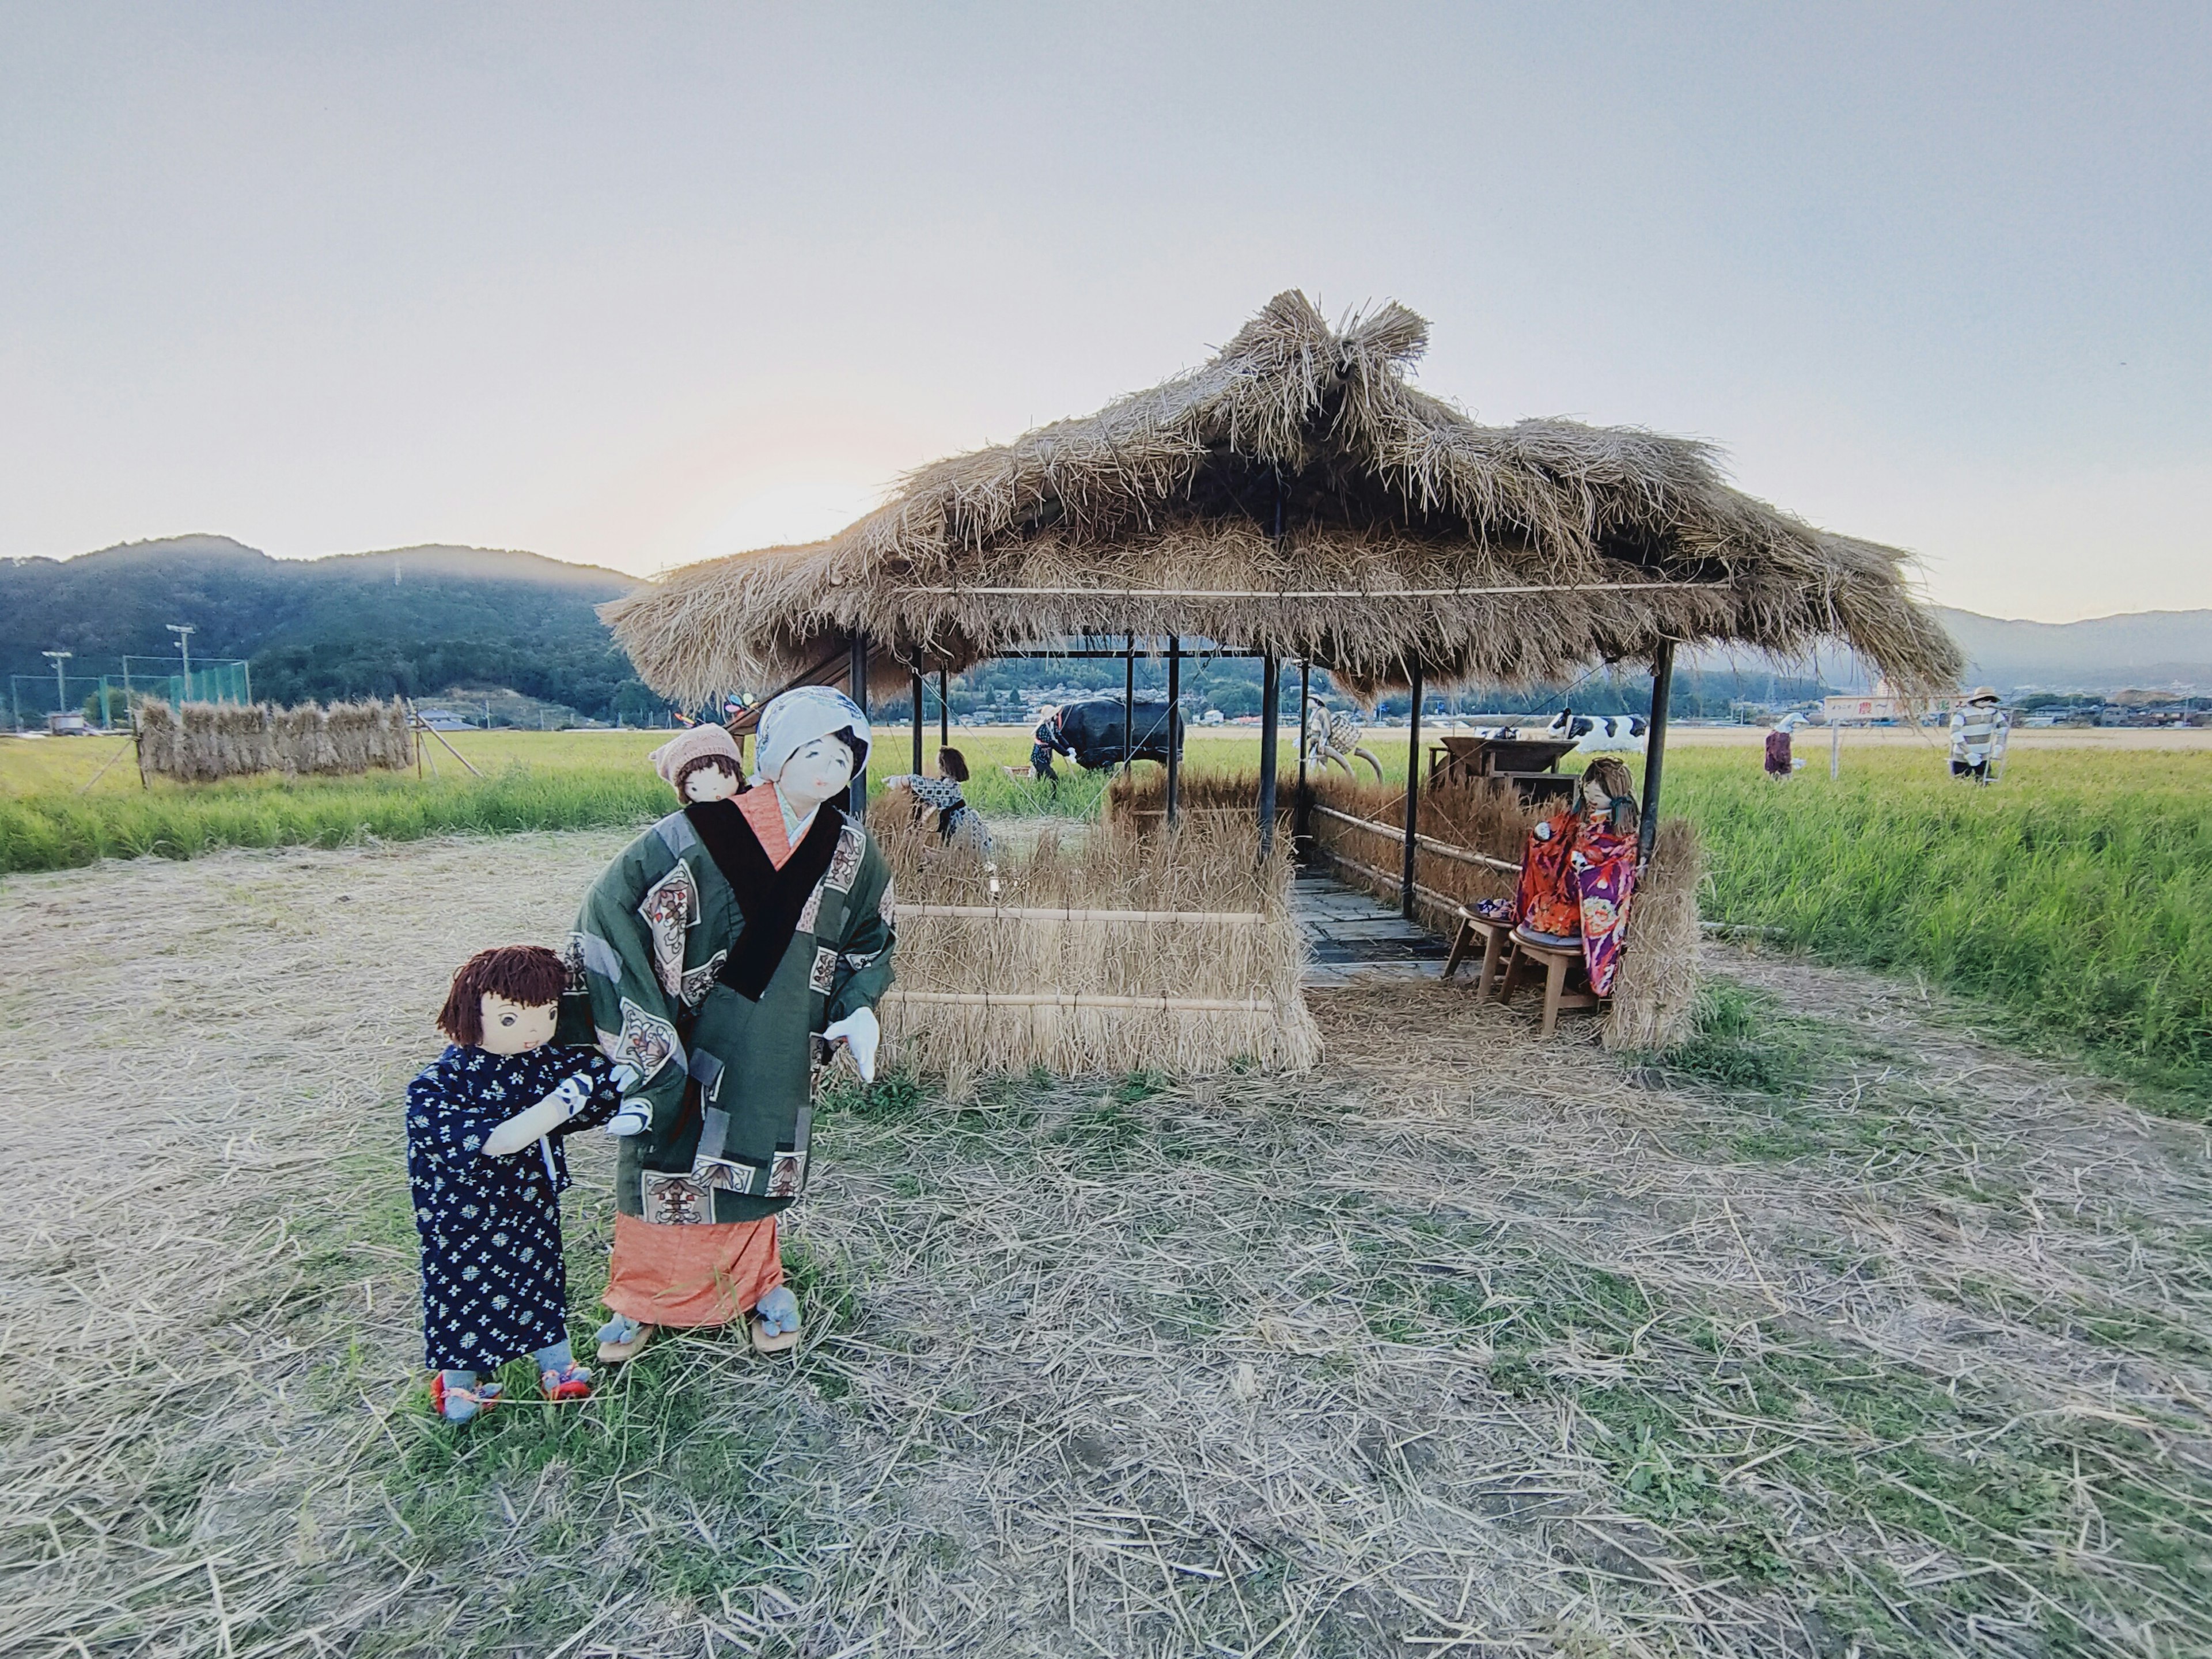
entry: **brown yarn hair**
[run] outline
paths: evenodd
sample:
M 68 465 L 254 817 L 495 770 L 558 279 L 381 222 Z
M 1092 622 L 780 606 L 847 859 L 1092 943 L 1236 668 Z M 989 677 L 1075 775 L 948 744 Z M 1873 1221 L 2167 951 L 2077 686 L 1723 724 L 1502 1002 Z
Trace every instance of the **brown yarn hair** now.
M 567 988 L 568 975 L 565 965 L 553 951 L 537 945 L 509 945 L 485 950 L 471 957 L 456 974 L 435 1024 L 455 1044 L 477 1046 L 483 1039 L 482 997 L 488 994 L 529 1008 L 556 1004 Z
M 680 801 L 684 800 L 684 786 L 691 775 L 702 769 L 711 768 L 725 771 L 738 782 L 741 793 L 744 787 L 741 769 L 725 755 L 707 753 L 687 761 L 679 768 L 675 778 L 674 787 Z
M 954 781 L 964 783 L 969 780 L 969 769 L 963 754 L 957 748 L 947 746 L 939 750 L 938 763 L 940 774 L 945 778 Z
M 1581 774 L 1573 793 L 1573 810 L 1578 817 L 1584 810 L 1585 785 L 1593 783 L 1601 789 L 1614 804 L 1613 815 L 1616 824 L 1636 815 L 1636 800 L 1633 781 L 1626 763 L 1608 755 L 1591 760 Z M 1625 810 L 1619 803 L 1626 803 Z

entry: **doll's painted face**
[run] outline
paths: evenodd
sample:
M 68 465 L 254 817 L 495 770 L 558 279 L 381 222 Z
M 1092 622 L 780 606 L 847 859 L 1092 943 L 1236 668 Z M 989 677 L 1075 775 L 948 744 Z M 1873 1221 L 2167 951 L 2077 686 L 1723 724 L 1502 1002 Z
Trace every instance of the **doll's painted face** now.
M 845 791 L 851 781 L 854 768 L 853 752 L 842 739 L 833 735 L 810 741 L 793 752 L 775 782 L 780 794 L 798 811 L 810 811 Z
M 494 1054 L 510 1055 L 523 1054 L 550 1041 L 554 1032 L 558 1010 L 557 1002 L 535 1006 L 511 1001 L 493 993 L 484 993 L 481 999 L 482 1036 L 479 1047 Z
M 728 799 L 739 791 L 739 780 L 735 770 L 718 763 L 695 766 L 685 776 L 681 792 L 688 803 L 703 803 Z

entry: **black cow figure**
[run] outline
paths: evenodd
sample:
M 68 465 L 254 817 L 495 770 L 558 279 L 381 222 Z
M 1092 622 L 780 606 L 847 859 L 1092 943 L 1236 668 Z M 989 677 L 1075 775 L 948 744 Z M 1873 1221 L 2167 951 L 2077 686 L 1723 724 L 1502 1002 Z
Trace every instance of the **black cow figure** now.
M 1130 710 L 1133 733 L 1125 748 L 1125 705 L 1121 698 L 1101 696 L 1067 702 L 1036 728 L 1031 760 L 1037 778 L 1058 783 L 1052 763 L 1055 754 L 1072 757 L 1079 767 L 1091 771 L 1104 769 L 1129 760 L 1146 759 L 1165 764 L 1169 757 L 1170 706 L 1164 701 L 1137 700 Z M 1183 722 L 1178 712 L 1172 721 L 1172 739 L 1179 757 L 1183 740 Z

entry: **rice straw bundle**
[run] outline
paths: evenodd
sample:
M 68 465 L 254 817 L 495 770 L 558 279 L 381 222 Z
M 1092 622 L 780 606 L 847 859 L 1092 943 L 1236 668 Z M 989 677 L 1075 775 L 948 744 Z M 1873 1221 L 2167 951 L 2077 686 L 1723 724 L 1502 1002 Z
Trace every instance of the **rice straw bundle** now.
M 1178 780 L 1178 817 L 1202 815 L 1240 816 L 1248 825 L 1257 823 L 1258 778 L 1256 772 L 1209 772 L 1183 773 Z M 1110 824 L 1148 833 L 1164 827 L 1165 816 L 1165 769 L 1150 767 L 1142 774 L 1126 769 L 1111 780 L 1103 797 L 1105 820 Z M 1279 781 L 1277 807 L 1279 820 L 1289 818 L 1296 805 L 1295 781 L 1286 779 Z
M 1662 819 L 1652 853 L 1632 897 L 1620 963 L 1601 1038 L 1607 1048 L 1663 1051 L 1688 1037 L 1699 989 L 1698 957 L 1700 936 L 1698 892 L 1703 872 L 1701 849 L 1695 828 L 1684 817 Z
M 1284 846 L 1261 864 L 1248 823 L 1194 819 L 1170 836 L 1131 835 L 1104 826 L 1072 850 L 1048 830 L 1029 853 L 988 866 L 970 849 L 939 845 L 925 820 L 892 797 L 877 804 L 870 823 L 892 865 L 898 904 L 897 982 L 884 1006 L 887 1036 L 917 1070 L 962 1082 L 981 1073 L 1041 1069 L 1064 1077 L 1119 1073 L 1135 1068 L 1198 1075 L 1245 1063 L 1272 1070 L 1305 1070 L 1319 1059 L 1320 1037 L 1298 993 L 1305 949 L 1290 911 L 1291 856 Z
M 275 770 L 294 775 L 403 769 L 413 763 L 413 737 L 406 707 L 398 699 L 333 705 L 328 711 L 312 702 L 290 708 L 197 702 L 185 703 L 180 714 L 164 702 L 148 699 L 137 706 L 141 757 L 147 773 L 197 783 Z

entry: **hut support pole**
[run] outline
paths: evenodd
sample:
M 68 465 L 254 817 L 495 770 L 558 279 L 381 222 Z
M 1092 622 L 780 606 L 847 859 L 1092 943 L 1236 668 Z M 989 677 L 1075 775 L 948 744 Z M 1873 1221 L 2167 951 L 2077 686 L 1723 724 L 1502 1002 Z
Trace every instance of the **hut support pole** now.
M 1401 915 L 1410 921 L 1414 915 L 1416 898 L 1416 858 L 1419 834 L 1419 807 L 1420 790 L 1420 719 L 1423 689 L 1421 668 L 1417 660 L 1412 666 L 1411 674 L 1405 830 L 1401 868 Z
M 1279 707 L 1280 700 L 1280 664 L 1278 657 L 1271 652 L 1263 657 L 1262 672 L 1260 769 L 1258 800 L 1260 854 L 1264 860 L 1273 853 L 1276 824 Z
M 939 706 L 939 748 L 950 746 L 950 722 L 947 671 L 940 669 L 937 676 Z
M 1639 836 L 1639 868 L 1650 860 L 1658 828 L 1668 711 L 1674 670 L 1674 642 L 1662 641 L 1654 657 L 1652 705 L 1648 727 L 1644 784 L 1644 797 Z
M 1294 820 L 1294 836 L 1304 836 L 1308 832 L 1309 798 L 1308 760 L 1305 742 L 1310 697 L 1310 660 L 1302 659 L 1300 665 L 1300 689 L 1298 714 L 1296 813 Z
M 1179 748 L 1176 728 L 1180 694 L 1180 663 L 1179 636 L 1170 635 L 1167 666 L 1167 690 L 1168 697 L 1166 743 L 1165 823 L 1171 827 L 1179 819 Z
M 864 634 L 855 633 L 851 642 L 848 676 L 849 694 L 864 715 L 868 713 L 868 640 Z M 856 769 L 851 781 L 848 800 L 850 815 L 856 820 L 865 821 L 867 800 L 867 772 L 865 762 Z
M 1121 769 L 1125 774 L 1130 768 L 1133 750 L 1133 698 L 1134 667 L 1133 632 L 1127 635 L 1125 657 L 1124 741 Z
M 911 675 L 912 710 L 912 772 L 919 775 L 923 770 L 924 720 L 923 708 L 924 683 L 921 672 L 917 668 Z

